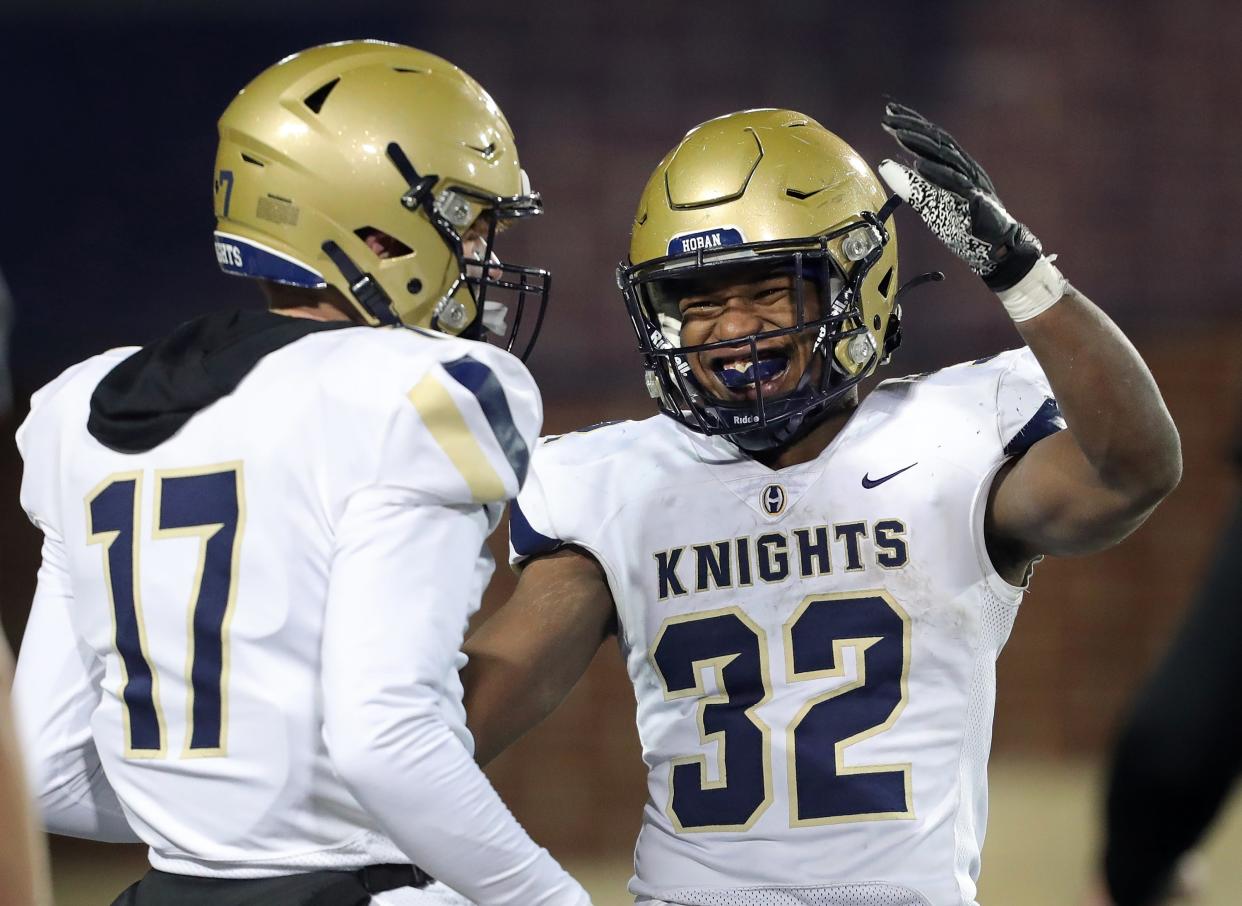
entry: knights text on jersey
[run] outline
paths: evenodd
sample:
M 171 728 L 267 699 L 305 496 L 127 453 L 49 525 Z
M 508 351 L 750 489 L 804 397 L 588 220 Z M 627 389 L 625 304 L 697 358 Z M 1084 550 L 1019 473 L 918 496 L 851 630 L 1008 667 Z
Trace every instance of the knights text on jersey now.
M 115 350 L 77 365 L 37 394 L 18 438 L 25 463 L 22 505 L 46 536 L 42 588 L 55 590 L 82 655 L 81 684 L 97 756 L 132 828 L 150 845 L 152 865 L 179 874 L 248 877 L 411 861 L 358 802 L 335 770 L 324 739 L 324 710 L 334 691 L 323 687 L 326 603 L 343 580 L 334 571 L 345 529 L 373 516 L 360 516 L 362 498 L 392 500 L 392 507 L 452 508 L 494 528 L 504 503 L 519 489 L 542 417 L 538 391 L 520 361 L 482 343 L 424 336 L 412 331 L 356 328 L 313 333 L 263 356 L 232 391 L 204 408 L 168 439 L 142 453 L 122 453 L 103 445 L 86 430 L 92 396 L 103 377 L 135 351 Z M 446 629 L 444 676 L 436 678 L 443 720 L 469 751 L 459 679 L 461 633 L 492 571 L 491 558 L 477 548 L 462 553 L 473 598 Z M 436 558 L 437 552 L 399 537 L 371 558 Z M 402 606 L 417 608 L 436 598 L 432 587 L 381 589 Z M 56 715 L 27 715 L 31 736 L 50 738 Z M 71 639 L 48 640 L 71 650 Z
M 1019 350 L 921 376 L 884 382 L 865 399 L 838 436 L 813 462 L 772 472 L 724 441 L 695 435 L 664 416 L 544 439 L 533 455 L 531 475 L 511 514 L 511 547 L 515 563 L 568 543 L 586 549 L 601 563 L 616 603 L 650 786 L 631 887 L 639 903 L 660 901 L 697 906 L 961 906 L 974 903 L 986 814 L 985 767 L 990 744 L 997 655 L 1008 636 L 1022 592 L 995 573 L 986 554 L 982 526 L 988 488 L 1001 463 L 1063 426 L 1046 380 L 1028 350 Z

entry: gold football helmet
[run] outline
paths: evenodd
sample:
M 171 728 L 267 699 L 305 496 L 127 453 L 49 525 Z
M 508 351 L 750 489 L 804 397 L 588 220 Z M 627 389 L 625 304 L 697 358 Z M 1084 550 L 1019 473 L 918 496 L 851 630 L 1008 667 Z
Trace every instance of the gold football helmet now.
M 743 449 L 761 450 L 787 443 L 835 400 L 873 371 L 899 341 L 897 246 L 890 215 L 900 201 L 889 196 L 865 162 L 851 147 L 811 118 L 789 110 L 761 109 L 729 114 L 696 127 L 660 162 L 643 192 L 633 226 L 628 259 L 619 266 L 618 281 L 645 354 L 648 388 L 665 413 L 701 433 L 729 435 Z M 680 287 L 722 268 L 745 268 L 751 265 L 766 272 L 782 269 L 795 276 L 797 324 L 792 328 L 759 332 L 742 340 L 687 346 L 681 341 Z M 751 374 L 761 374 L 758 343 L 767 338 L 805 332 L 814 337 L 814 353 L 795 391 L 778 399 L 766 399 L 756 379 L 754 401 L 723 401 L 708 393 L 694 377 L 686 356 L 720 348 L 751 351 Z M 818 288 L 820 305 L 810 318 L 802 286 Z
M 545 270 L 501 263 L 492 252 L 496 231 L 511 220 L 538 214 L 543 208 L 519 163 L 512 130 L 496 103 L 474 79 L 447 61 L 418 49 L 375 41 L 352 41 L 317 47 L 288 57 L 263 72 L 240 92 L 221 116 L 215 174 L 216 255 L 225 272 L 301 286 L 337 288 L 369 325 L 402 324 L 480 339 L 483 327 L 517 338 L 517 323 L 505 331 L 504 313 L 487 292 L 508 291 L 519 310 L 529 298 L 537 301 L 536 336 L 551 279 Z M 462 246 L 466 236 L 483 252 L 469 256 Z

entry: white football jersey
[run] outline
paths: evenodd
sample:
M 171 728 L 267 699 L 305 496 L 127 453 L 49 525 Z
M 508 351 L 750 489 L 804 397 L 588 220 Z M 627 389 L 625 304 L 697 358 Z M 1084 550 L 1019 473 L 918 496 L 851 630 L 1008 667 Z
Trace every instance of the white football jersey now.
M 697 435 L 663 415 L 541 440 L 528 481 L 510 515 L 514 562 L 569 544 L 584 548 L 602 564 L 616 605 L 621 643 L 634 689 L 649 791 L 630 889 L 641 903 L 665 901 L 700 906 L 953 906 L 974 903 L 986 814 L 986 771 L 994 701 L 995 659 L 1009 634 L 1022 593 L 994 571 L 985 549 L 983 519 L 991 480 L 1002 463 L 1063 425 L 1044 376 L 1029 351 L 1019 350 L 925 375 L 886 381 L 868 395 L 832 443 L 812 462 L 774 471 L 743 455 L 727 440 Z
M 351 676 L 379 690 L 351 716 L 362 730 L 389 705 L 395 714 L 388 738 L 401 743 L 406 727 L 429 727 L 419 740 L 448 725 L 424 767 L 415 779 L 452 814 L 398 814 L 391 824 L 455 844 L 462 877 L 530 873 L 541 858 L 475 766 L 461 701 L 461 638 L 494 566 L 482 542 L 519 486 L 543 416 L 537 388 L 519 360 L 485 344 L 407 330 L 358 328 L 311 333 L 261 358 L 238 385 L 149 452 L 126 454 L 105 447 L 86 431 L 91 398 L 102 378 L 135 350 L 114 350 L 77 365 L 37 394 L 18 438 L 25 462 L 22 504 L 45 534 L 44 563 L 18 690 L 23 714 L 27 743 L 47 757 L 84 750 L 91 735 L 106 777 L 157 868 L 184 874 L 241 877 L 413 861 L 432 871 L 418 851 L 403 853 L 337 773 L 324 715 L 354 694 Z M 389 627 L 373 615 L 376 598 L 415 612 L 443 596 L 461 604 L 421 618 L 434 633 L 421 649 L 380 650 Z M 432 714 L 401 715 L 405 685 L 433 690 Z M 35 766 L 50 800 L 64 774 L 84 770 L 66 754 L 66 764 Z M 400 806 L 410 778 L 375 776 L 376 796 Z M 421 535 L 405 531 L 410 512 L 430 512 Z M 475 807 L 492 822 L 481 828 L 458 827 Z M 368 753 L 413 765 L 410 745 L 400 751 Z M 453 843 L 484 834 L 487 852 Z M 514 861 L 485 863 L 511 842 Z M 545 902 L 527 889 L 511 902 Z M 80 663 L 64 655 L 76 637 Z M 341 652 L 342 637 L 361 647 Z

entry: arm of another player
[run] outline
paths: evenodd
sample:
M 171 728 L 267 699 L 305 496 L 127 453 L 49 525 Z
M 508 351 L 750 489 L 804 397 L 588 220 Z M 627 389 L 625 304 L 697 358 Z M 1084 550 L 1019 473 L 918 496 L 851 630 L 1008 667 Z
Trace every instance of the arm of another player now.
M 69 615 L 73 599 L 62 542 L 53 532 L 45 528 L 43 559 L 31 612 L 20 650 L 13 690 L 14 709 L 30 788 L 49 832 L 104 842 L 142 842 L 130 826 L 101 765 L 90 727 L 91 717 L 100 700 L 102 667 L 77 637 Z
M 5 638 L 0 633 L 0 836 L 5 842 L 0 851 L 0 906 L 43 906 L 52 902 L 48 879 L 47 853 L 45 843 L 33 820 L 29 796 L 23 776 L 23 761 L 14 730 L 11 702 L 12 657 Z
M 464 649 L 470 660 L 462 672 L 468 726 L 474 736 L 476 760 L 484 765 L 551 713 L 583 675 L 603 641 L 616 630 L 614 604 L 603 571 L 593 557 L 577 548 L 569 547 L 527 561 L 511 598 L 467 640 Z
M 894 191 L 915 209 L 937 236 L 997 293 L 1047 377 L 1069 429 L 1041 440 L 1000 472 L 990 492 L 986 532 L 995 563 L 1019 570 L 1038 554 L 1082 554 L 1108 547 L 1135 530 L 1181 479 L 1181 457 L 1179 436 L 1147 366 L 1116 324 L 1064 279 L 1027 228 L 1012 218 L 1000 203 L 989 176 L 948 133 L 909 108 L 889 102 L 883 120 L 884 128 L 915 156 L 915 171 L 889 160 L 879 170 Z

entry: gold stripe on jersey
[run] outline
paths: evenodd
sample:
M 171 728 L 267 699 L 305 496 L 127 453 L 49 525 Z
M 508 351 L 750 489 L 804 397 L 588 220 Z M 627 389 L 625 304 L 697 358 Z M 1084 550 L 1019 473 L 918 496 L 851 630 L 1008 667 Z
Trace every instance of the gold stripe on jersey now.
M 483 449 L 449 392 L 433 373 L 428 373 L 407 394 L 433 438 L 467 483 L 474 501 L 480 503 L 498 501 L 507 498 L 504 481 L 489 461 Z

